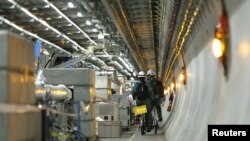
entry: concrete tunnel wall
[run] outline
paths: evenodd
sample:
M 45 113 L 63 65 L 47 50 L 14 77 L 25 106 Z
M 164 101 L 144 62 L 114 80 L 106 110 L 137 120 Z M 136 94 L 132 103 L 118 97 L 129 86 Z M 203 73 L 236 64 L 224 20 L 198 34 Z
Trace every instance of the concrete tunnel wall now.
M 188 49 L 185 55 L 185 60 L 188 61 L 187 70 L 187 86 L 178 85 L 175 95 L 175 104 L 170 114 L 166 109 L 169 101 L 167 99 L 163 107 L 163 111 L 166 141 L 207 141 L 207 124 L 250 124 L 250 73 L 250 21 L 249 17 L 250 9 L 250 0 L 226 0 L 226 4 L 228 15 L 231 41 L 230 48 L 231 59 L 229 71 L 228 80 L 225 79 L 222 65 L 217 58 L 214 57 L 211 49 L 214 32 L 214 28 L 217 22 L 220 13 L 218 12 L 220 4 L 216 7 L 211 16 L 215 16 L 211 19 L 206 17 L 205 26 L 206 34 L 195 39 Z M 195 48 L 195 44 L 202 47 L 199 51 Z M 189 56 L 196 56 L 193 58 L 189 58 Z M 177 66 L 176 72 L 179 71 Z M 219 3 L 219 1 L 215 1 L 215 3 Z M 177 78 L 178 73 L 176 73 Z

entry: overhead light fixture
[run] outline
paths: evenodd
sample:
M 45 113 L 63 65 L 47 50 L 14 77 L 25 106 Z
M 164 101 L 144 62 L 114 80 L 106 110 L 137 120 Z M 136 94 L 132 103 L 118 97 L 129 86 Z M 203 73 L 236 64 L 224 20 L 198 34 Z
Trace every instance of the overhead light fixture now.
M 31 11 L 35 11 L 39 10 L 35 7 L 31 9 L 33 10 Z
M 183 82 L 185 78 L 183 73 L 181 73 L 179 78 L 181 79 L 179 80 Z
M 101 33 L 98 34 L 98 39 L 104 39 L 104 35 Z
M 172 83 L 170 85 L 172 91 L 175 91 L 177 86 L 176 83 L 175 77 L 174 79 L 173 77 Z
M 97 32 L 99 31 L 95 28 L 93 28 L 92 30 L 93 32 Z
M 78 51 L 78 50 L 77 46 L 72 46 L 74 49 Z
M 106 36 L 110 35 L 110 33 L 103 33 L 104 36 Z
M 40 37 L 36 34 L 30 32 L 24 29 L 10 21 L 1 16 L 0 17 L 0 21 L 1 21 L 14 28 L 17 30 L 22 32 L 29 36 L 37 39 L 49 45 L 53 46 L 53 47 L 62 51 L 70 56 L 71 56 L 71 53 L 56 45 Z
M 174 90 L 175 86 L 174 82 L 172 82 L 171 85 L 171 89 Z
M 49 2 L 47 1 L 49 0 L 41 0 L 44 2 L 50 5 L 51 8 L 53 9 L 60 15 L 75 27 L 80 31 L 81 31 L 82 34 L 85 34 L 83 35 L 91 41 L 91 44 L 97 45 L 97 43 L 93 40 L 92 40 L 88 34 L 87 34 L 77 25 L 70 19 L 57 8 L 53 3 Z M 86 51 L 83 47 L 77 46 L 80 47 L 84 52 L 85 54 L 86 52 Z
M 182 67 L 181 72 L 179 78 L 183 85 L 186 85 L 186 78 L 187 80 L 186 76 L 186 72 L 185 67 Z
M 82 13 L 80 12 L 78 12 L 77 15 L 79 17 L 83 17 Z
M 74 8 L 74 4 L 72 2 L 68 2 L 68 7 L 70 8 Z
M 135 78 L 137 74 L 134 70 L 133 75 Z
M 48 4 L 43 7 L 44 8 L 49 8 L 50 6 Z
M 87 25 L 91 25 L 92 24 L 88 19 L 86 22 Z
M 212 46 L 213 53 L 216 58 L 220 58 L 223 54 L 225 49 L 223 42 L 220 41 L 222 40 L 215 38 L 213 40 L 213 48 Z
M 228 14 L 226 13 L 227 11 L 225 7 L 225 4 L 222 4 L 222 8 L 221 9 L 222 11 L 222 15 L 221 15 L 217 24 L 215 28 L 215 34 L 214 36 L 212 48 L 214 56 L 220 61 L 224 70 L 224 75 L 227 80 L 228 78 L 230 62 L 230 44 L 229 25 Z

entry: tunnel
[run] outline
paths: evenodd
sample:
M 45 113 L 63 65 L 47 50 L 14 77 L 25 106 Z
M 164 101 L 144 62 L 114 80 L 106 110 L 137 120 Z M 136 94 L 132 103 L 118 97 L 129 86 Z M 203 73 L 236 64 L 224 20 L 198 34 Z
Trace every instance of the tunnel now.
M 249 141 L 250 137 L 250 74 L 250 24 L 249 13 L 250 1 L 246 0 L 0 0 L 0 7 L 0 136 L 0 140 L 7 141 L 151 141 L 203 141 L 226 140 L 231 139 Z M 158 112 L 157 104 L 161 110 L 161 117 Z M 160 83 L 155 84 L 154 80 Z

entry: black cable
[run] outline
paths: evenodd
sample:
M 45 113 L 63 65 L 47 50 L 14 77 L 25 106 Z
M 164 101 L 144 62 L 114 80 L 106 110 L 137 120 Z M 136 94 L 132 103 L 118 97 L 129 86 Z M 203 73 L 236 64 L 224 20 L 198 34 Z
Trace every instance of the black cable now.
M 51 61 L 55 54 L 55 53 L 54 51 L 45 65 L 44 68 L 47 68 L 48 65 Z

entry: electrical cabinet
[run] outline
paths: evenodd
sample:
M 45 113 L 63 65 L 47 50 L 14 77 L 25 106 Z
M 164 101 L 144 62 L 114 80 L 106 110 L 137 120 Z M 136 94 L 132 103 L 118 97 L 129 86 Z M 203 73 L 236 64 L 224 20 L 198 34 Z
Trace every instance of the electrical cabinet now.
M 98 129 L 99 137 L 103 137 L 103 138 L 107 137 L 112 138 L 117 138 L 121 137 L 121 122 L 119 121 L 99 121 L 98 124 Z

